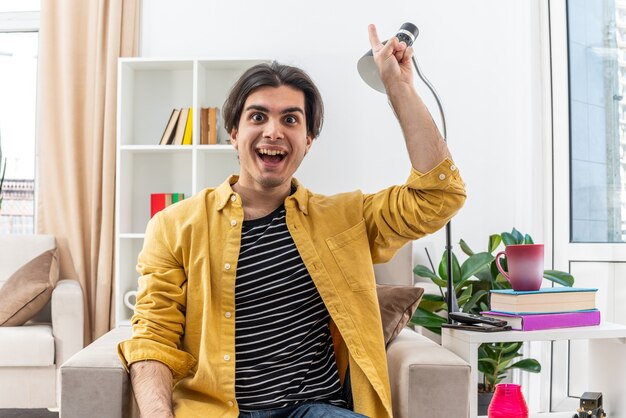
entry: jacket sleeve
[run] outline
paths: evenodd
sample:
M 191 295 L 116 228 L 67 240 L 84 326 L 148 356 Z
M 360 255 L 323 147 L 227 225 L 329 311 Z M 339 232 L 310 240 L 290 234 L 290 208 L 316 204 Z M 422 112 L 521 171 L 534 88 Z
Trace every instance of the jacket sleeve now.
M 394 186 L 376 193 L 364 195 L 364 214 L 373 262 L 380 263 L 388 261 L 400 247 L 410 240 L 414 240 L 438 230 L 446 224 L 458 211 L 463 205 L 466 198 L 465 187 L 457 168 L 450 159 L 446 159 L 427 173 L 423 174 L 413 169 L 406 183 L 399 186 Z
M 158 213 L 150 221 L 146 231 L 143 248 L 139 255 L 137 269 L 140 275 L 138 292 L 134 315 L 132 316 L 133 335 L 131 339 L 120 343 L 118 347 L 118 353 L 125 367 L 135 362 L 145 360 L 158 360 L 170 368 L 176 380 L 185 377 L 196 362 L 194 357 L 182 350 L 182 337 L 185 327 L 185 315 L 187 280 L 182 264 L 169 242 L 166 229 L 163 225 L 162 213 Z

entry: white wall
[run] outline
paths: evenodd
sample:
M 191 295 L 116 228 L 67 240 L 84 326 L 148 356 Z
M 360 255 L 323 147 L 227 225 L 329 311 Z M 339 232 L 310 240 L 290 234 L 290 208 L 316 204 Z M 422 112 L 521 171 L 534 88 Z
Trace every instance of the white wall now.
M 359 188 L 367 193 L 403 181 L 408 175 L 410 166 L 399 127 L 383 95 L 370 89 L 360 80 L 356 68 L 357 59 L 368 49 L 367 23 L 376 23 L 381 38 L 391 37 L 404 21 L 411 21 L 420 28 L 420 35 L 414 47 L 422 69 L 438 90 L 446 110 L 449 146 L 467 184 L 468 201 L 453 223 L 454 242 L 463 237 L 475 250 L 485 250 L 488 234 L 517 228 L 532 235 L 537 243 L 543 240 L 543 161 L 542 128 L 539 0 L 458 0 L 398 1 L 392 6 L 376 1 L 339 1 L 321 0 L 307 3 L 279 0 L 261 2 L 202 0 L 149 0 L 143 2 L 140 52 L 144 57 L 269 58 L 304 68 L 318 85 L 325 100 L 326 116 L 324 129 L 296 176 L 307 186 L 316 192 L 331 193 Z M 437 252 L 443 251 L 443 234 L 439 233 L 433 238 Z M 419 89 L 436 118 L 436 108 L 425 90 Z

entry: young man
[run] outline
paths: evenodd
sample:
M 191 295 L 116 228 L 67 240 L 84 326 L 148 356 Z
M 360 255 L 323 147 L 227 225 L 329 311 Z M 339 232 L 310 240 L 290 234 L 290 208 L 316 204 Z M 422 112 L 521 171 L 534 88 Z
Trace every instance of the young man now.
M 302 70 L 277 64 L 254 66 L 234 86 L 223 108 L 226 127 L 240 160 L 240 172 L 215 189 L 206 190 L 157 214 L 149 223 L 137 268 L 141 275 L 131 340 L 121 343 L 118 350 L 125 365 L 129 366 L 135 396 L 144 417 L 303 417 L 390 417 L 392 413 L 386 359 L 372 264 L 389 260 L 404 243 L 440 229 L 461 207 L 465 198 L 463 183 L 436 126 L 413 86 L 412 49 L 392 38 L 383 47 L 372 24 L 369 37 L 380 74 L 402 128 L 413 169 L 407 182 L 370 195 L 355 192 L 326 197 L 308 191 L 292 177 L 321 129 L 323 109 L 318 90 Z

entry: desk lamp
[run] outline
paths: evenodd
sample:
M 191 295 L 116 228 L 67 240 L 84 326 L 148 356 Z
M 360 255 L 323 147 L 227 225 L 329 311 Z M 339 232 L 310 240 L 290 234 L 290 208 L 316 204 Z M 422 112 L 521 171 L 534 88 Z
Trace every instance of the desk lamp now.
M 377 67 L 373 58 L 372 50 L 370 49 L 358 62 L 357 68 L 362 79 L 372 88 L 382 93 L 386 93 L 384 86 L 380 78 Z M 446 301 L 449 313 L 458 311 L 458 305 L 454 289 L 452 262 L 451 224 L 450 220 L 446 225 L 446 243 L 447 265 L 447 288 Z M 444 111 L 440 99 L 433 86 L 423 74 L 414 55 L 412 58 L 413 65 L 418 75 L 431 92 L 436 101 L 441 119 L 442 131 L 443 138 L 447 143 L 447 131 Z M 412 45 L 419 33 L 418 27 L 411 23 L 404 23 L 395 36 L 402 42 L 406 43 L 407 47 Z M 448 316 L 448 323 L 452 323 L 450 316 Z

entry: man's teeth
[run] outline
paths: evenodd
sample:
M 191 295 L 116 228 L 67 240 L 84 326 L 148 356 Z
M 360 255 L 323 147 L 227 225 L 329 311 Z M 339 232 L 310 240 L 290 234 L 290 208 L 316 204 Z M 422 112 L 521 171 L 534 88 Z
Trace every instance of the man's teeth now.
M 283 151 L 275 150 L 259 149 L 258 152 L 259 154 L 274 155 L 285 155 L 285 152 Z

